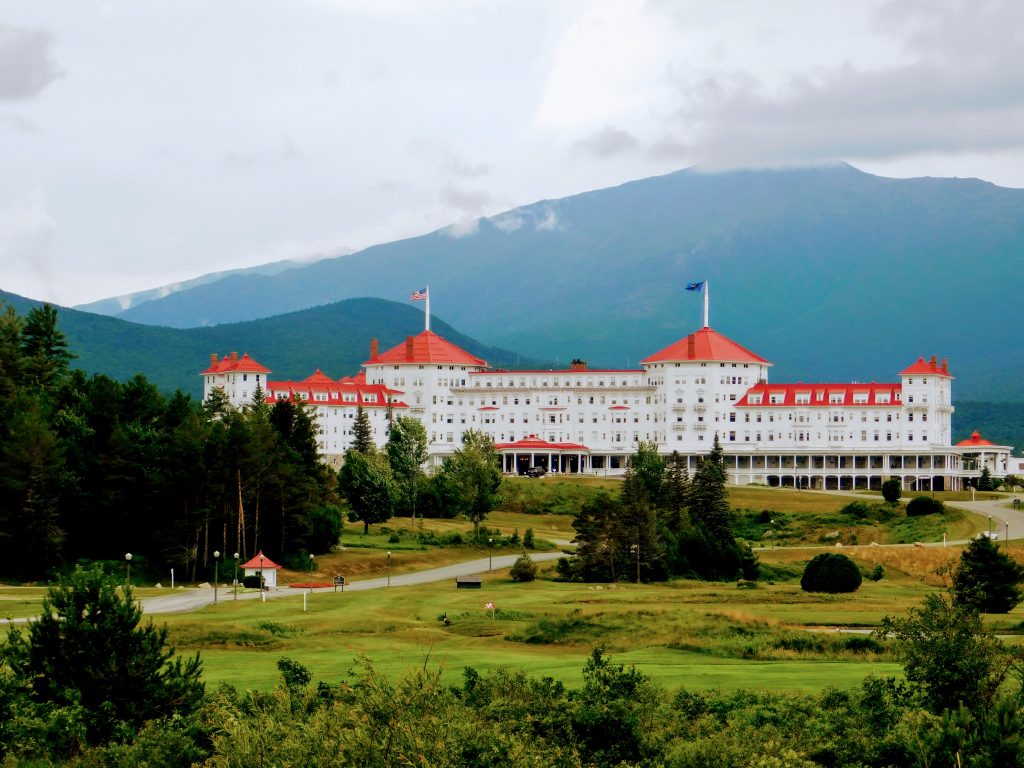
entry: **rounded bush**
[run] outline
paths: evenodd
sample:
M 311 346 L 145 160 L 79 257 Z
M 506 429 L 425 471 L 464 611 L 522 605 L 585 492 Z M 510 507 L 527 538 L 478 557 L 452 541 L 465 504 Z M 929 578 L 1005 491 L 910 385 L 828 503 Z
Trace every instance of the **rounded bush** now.
M 932 514 L 942 514 L 944 510 L 944 505 L 942 501 L 928 496 L 916 496 L 906 505 L 906 514 L 909 516 L 920 516 Z
M 522 582 L 532 581 L 536 578 L 537 572 L 537 567 L 533 560 L 524 552 L 516 561 L 513 565 L 510 571 L 510 575 L 514 580 Z
M 844 555 L 836 553 L 824 553 L 816 556 L 807 565 L 801 579 L 801 587 L 804 592 L 846 593 L 856 591 L 862 583 L 862 576 L 858 567 L 854 562 Z

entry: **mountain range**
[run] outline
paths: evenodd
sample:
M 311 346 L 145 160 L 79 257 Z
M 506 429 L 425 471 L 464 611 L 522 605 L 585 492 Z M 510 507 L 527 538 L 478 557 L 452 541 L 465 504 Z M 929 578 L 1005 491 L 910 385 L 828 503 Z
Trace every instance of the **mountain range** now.
M 117 316 L 135 322 L 184 328 L 242 321 L 354 297 L 404 298 L 412 290 L 429 284 L 434 311 L 481 341 L 541 359 L 566 361 L 577 356 L 596 366 L 630 366 L 701 325 L 701 297 L 683 290 L 686 282 L 705 281 L 710 287 L 710 325 L 774 363 L 772 381 L 887 381 L 920 356 L 949 356 L 958 399 L 1024 401 L 1024 346 L 1013 314 L 1019 297 L 1014 278 L 1024 260 L 1024 192 L 972 179 L 892 179 L 870 175 L 845 164 L 822 168 L 706 173 L 691 169 L 560 199 L 542 201 L 478 221 L 471 231 L 447 229 L 268 274 L 238 273 L 133 305 Z
M 71 365 L 90 373 L 101 373 L 122 381 L 140 373 L 165 392 L 179 389 L 198 398 L 203 394 L 199 373 L 208 366 L 210 353 L 247 352 L 272 370 L 274 380 L 301 380 L 319 368 L 333 378 L 356 374 L 369 355 L 369 341 L 378 337 L 382 351 L 423 330 L 424 313 L 413 306 L 377 299 L 353 299 L 264 319 L 205 328 L 177 329 L 143 325 L 74 309 L 59 308 L 58 325 L 76 358 Z M 454 343 L 497 366 L 538 365 L 537 361 L 526 359 L 516 353 L 478 343 L 437 318 L 432 318 L 430 328 Z M 0 291 L 0 299 L 22 315 L 41 302 Z

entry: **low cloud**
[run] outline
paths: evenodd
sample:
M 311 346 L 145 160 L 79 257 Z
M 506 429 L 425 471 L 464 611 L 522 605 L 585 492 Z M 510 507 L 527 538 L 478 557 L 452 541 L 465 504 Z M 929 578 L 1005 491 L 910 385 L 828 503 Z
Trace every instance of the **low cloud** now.
M 510 233 L 521 229 L 525 223 L 523 218 L 518 213 L 512 212 L 508 212 L 492 218 L 491 222 L 498 230 L 506 233 Z
M 479 218 L 472 218 L 466 217 L 455 222 L 442 230 L 442 233 L 453 239 L 459 239 L 476 234 L 479 230 Z
M 6 129 L 23 134 L 35 134 L 39 133 L 39 128 L 37 124 L 20 114 L 16 113 L 0 113 L 0 128 Z
M 604 158 L 620 155 L 635 151 L 639 148 L 639 140 L 627 131 L 611 126 L 606 126 L 584 139 L 577 141 L 571 146 L 574 151 L 585 153 L 595 157 Z
M 47 30 L 18 28 L 0 25 L 0 100 L 21 101 L 32 99 L 62 75 L 52 51 L 53 41 L 52 35 Z
M 547 208 L 543 219 L 538 220 L 534 228 L 539 231 L 551 231 L 562 228 L 557 214 L 553 208 Z

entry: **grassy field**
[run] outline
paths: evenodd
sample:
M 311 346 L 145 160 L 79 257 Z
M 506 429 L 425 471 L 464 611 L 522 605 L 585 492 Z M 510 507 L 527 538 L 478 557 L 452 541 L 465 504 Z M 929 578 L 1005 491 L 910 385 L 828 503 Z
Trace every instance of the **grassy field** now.
M 424 663 L 443 664 L 446 678 L 455 683 L 466 665 L 485 670 L 505 665 L 576 685 L 591 647 L 601 644 L 620 662 L 631 663 L 666 686 L 765 687 L 789 690 L 816 690 L 825 685 L 853 686 L 867 674 L 894 674 L 898 668 L 873 640 L 862 635 L 807 631 L 805 627 L 874 626 L 885 614 L 916 603 L 929 587 L 910 577 L 865 584 L 857 595 L 830 597 L 803 594 L 796 583 L 765 585 L 749 591 L 730 584 L 679 582 L 667 585 L 618 585 L 614 587 L 546 582 L 518 585 L 500 573 L 479 591 L 458 591 L 446 584 L 366 592 L 313 594 L 304 614 L 301 595 L 266 602 L 226 602 L 194 614 L 167 617 L 172 639 L 182 652 L 202 651 L 207 681 L 268 689 L 277 682 L 276 660 L 285 655 L 307 665 L 319 679 L 339 680 L 363 653 L 379 668 L 392 675 Z M 487 600 L 496 603 L 494 614 L 483 608 Z
M 739 534 L 753 543 L 764 566 L 762 581 L 754 588 L 686 581 L 654 585 L 583 585 L 542 580 L 529 584 L 515 584 L 504 571 L 487 577 L 483 590 L 456 591 L 451 583 L 360 592 L 313 593 L 304 612 L 301 592 L 265 602 L 228 600 L 194 613 L 163 617 L 181 654 L 202 653 L 207 683 L 269 689 L 277 683 L 276 661 L 285 655 L 308 666 L 316 679 L 339 681 L 365 653 L 381 671 L 395 675 L 422 664 L 443 665 L 446 680 L 457 683 L 466 665 L 482 671 L 505 665 L 578 685 L 585 661 L 594 645 L 603 645 L 617 663 L 632 664 L 667 687 L 769 688 L 779 690 L 817 690 L 827 685 L 853 687 L 867 674 L 892 675 L 900 670 L 887 651 L 867 634 L 835 631 L 840 628 L 872 628 L 887 614 L 902 614 L 942 582 L 935 569 L 959 556 L 959 547 L 869 546 L 869 542 L 940 540 L 944 529 L 953 540 L 986 528 L 985 519 L 950 508 L 945 515 L 911 519 L 884 511 L 859 518 L 841 510 L 857 498 L 791 490 L 744 487 L 729 489 L 731 503 L 738 511 Z M 394 574 L 485 556 L 488 547 L 426 545 L 420 533 L 435 541 L 472 531 L 468 520 L 393 520 L 363 536 L 361 526 L 347 525 L 339 550 L 316 558 L 313 572 L 281 572 L 281 584 L 324 579 L 341 574 L 352 581 L 384 575 L 390 554 Z M 497 542 L 495 555 L 519 551 L 506 537 L 532 528 L 541 548 L 572 539 L 572 511 L 596 492 L 617 489 L 619 481 L 593 477 L 580 481 L 523 479 L 506 481 L 508 503 L 484 521 Z M 867 571 L 880 564 L 886 576 L 878 582 L 868 581 L 853 595 L 834 596 L 803 594 L 798 583 L 804 564 L 825 546 L 838 544 Z M 14 617 L 36 614 L 43 588 L 0 589 L 0 612 Z M 1002 632 L 1024 629 L 1024 607 L 991 621 Z M 1023 542 L 1009 544 L 1010 553 L 1024 560 Z M 166 590 L 146 589 L 136 595 L 166 594 Z M 482 606 L 490 600 L 498 606 L 493 614 Z M 879 498 L 864 495 L 869 506 Z

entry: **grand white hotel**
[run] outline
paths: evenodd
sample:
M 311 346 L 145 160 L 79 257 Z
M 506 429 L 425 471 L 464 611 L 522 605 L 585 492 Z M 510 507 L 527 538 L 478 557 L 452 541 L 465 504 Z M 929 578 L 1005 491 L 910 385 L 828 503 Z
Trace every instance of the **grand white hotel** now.
M 300 401 L 312 407 L 319 427 L 319 448 L 325 461 L 337 464 L 350 443 L 358 406 L 368 412 L 378 445 L 386 443 L 389 418 L 410 414 L 426 425 L 431 468 L 459 448 L 464 432 L 482 429 L 496 441 L 505 473 L 523 473 L 533 465 L 556 473 L 621 474 L 640 440 L 653 442 L 664 455 L 676 451 L 686 457 L 692 472 L 717 435 L 724 449 L 730 483 L 834 489 L 878 488 L 885 479 L 897 477 L 908 490 L 957 489 L 986 466 L 995 477 L 1008 473 L 1011 447 L 993 445 L 977 435 L 955 446 L 951 442 L 952 378 L 946 359 L 920 359 L 903 369 L 896 383 L 768 384 L 768 361 L 706 326 L 645 358 L 636 370 L 593 370 L 577 360 L 566 370 L 497 370 L 428 329 L 383 352 L 371 341 L 369 358 L 358 375 L 335 380 L 318 370 L 303 381 L 273 381 L 271 371 L 247 355 L 213 355 L 204 376 L 204 398 L 220 387 L 237 408 L 247 405 L 259 385 L 268 399 Z

